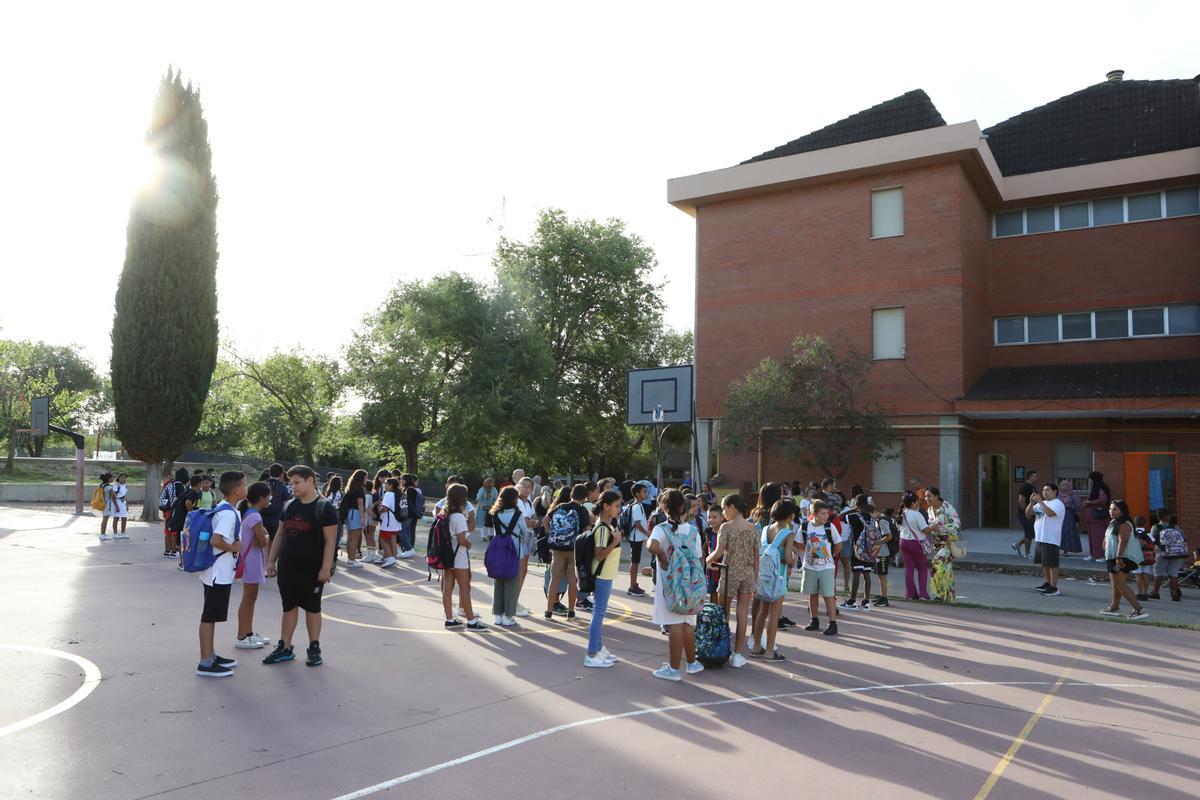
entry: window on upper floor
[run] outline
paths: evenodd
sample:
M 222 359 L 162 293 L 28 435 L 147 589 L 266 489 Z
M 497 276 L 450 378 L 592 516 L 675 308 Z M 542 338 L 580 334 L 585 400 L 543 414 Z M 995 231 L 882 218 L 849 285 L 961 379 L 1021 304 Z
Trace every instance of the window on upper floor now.
M 1000 238 L 1154 220 L 1200 214 L 1200 186 L 1188 186 L 1125 196 L 1099 198 L 1091 200 L 997 212 L 993 219 L 993 238 Z
M 874 309 L 872 313 L 873 333 L 873 356 L 875 360 L 890 359 L 903 359 L 905 355 L 905 311 L 903 307 Z
M 904 235 L 903 209 L 903 191 L 901 187 L 873 190 L 871 196 L 872 228 L 871 238 L 884 238 Z
M 1200 304 L 1182 304 L 1178 305 L 1114 309 L 1057 314 L 997 317 L 994 321 L 994 340 L 996 345 L 1051 343 L 1065 341 L 1100 340 L 1200 334 Z

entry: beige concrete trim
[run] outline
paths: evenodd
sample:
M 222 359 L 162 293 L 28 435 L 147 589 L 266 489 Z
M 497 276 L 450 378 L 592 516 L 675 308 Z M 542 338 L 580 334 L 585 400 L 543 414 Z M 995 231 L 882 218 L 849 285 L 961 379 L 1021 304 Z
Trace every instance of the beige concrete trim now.
M 1005 203 L 1018 203 L 1034 198 L 1042 198 L 1077 193 L 1089 193 L 1142 183 L 1154 183 L 1200 175 L 1200 148 L 1186 149 L 1014 176 L 1004 177 L 1001 194 Z

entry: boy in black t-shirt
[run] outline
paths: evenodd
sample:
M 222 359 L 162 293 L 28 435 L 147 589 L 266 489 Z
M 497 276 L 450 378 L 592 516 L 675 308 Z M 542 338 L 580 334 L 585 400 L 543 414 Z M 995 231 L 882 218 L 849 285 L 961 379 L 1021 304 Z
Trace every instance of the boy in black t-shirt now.
M 274 651 L 262 661 L 267 665 L 295 659 L 292 638 L 298 623 L 299 608 L 304 608 L 306 627 L 310 640 L 307 655 L 306 666 L 319 666 L 322 662 L 319 640 L 321 631 L 321 597 L 324 586 L 331 578 L 337 538 L 338 512 L 335 506 L 317 493 L 315 472 L 307 466 L 296 465 L 287 472 L 295 497 L 285 505 L 266 566 L 266 577 L 276 576 L 283 609 L 280 640 Z

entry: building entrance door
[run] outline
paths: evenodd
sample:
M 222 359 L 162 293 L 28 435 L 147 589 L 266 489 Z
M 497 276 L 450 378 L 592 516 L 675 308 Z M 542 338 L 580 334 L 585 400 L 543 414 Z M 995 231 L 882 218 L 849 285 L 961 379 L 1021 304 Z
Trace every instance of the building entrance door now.
M 1176 452 L 1125 452 L 1125 496 L 1132 516 L 1147 516 L 1162 508 L 1178 512 Z
M 986 528 L 1010 528 L 1010 505 L 1009 460 L 1007 454 L 981 454 L 979 470 L 980 478 L 980 526 Z

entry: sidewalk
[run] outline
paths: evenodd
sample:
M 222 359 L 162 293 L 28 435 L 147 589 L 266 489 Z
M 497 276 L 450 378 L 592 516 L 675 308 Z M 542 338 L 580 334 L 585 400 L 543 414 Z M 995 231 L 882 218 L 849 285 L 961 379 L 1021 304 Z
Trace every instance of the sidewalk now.
M 968 571 L 1006 572 L 1020 574 L 1041 575 L 1040 565 L 1015 553 L 1010 546 L 1021 539 L 1021 531 L 1012 530 L 974 528 L 961 530 L 960 538 L 967 551 L 967 556 L 955 562 L 956 571 Z M 1060 560 L 1060 572 L 1063 577 L 1087 578 L 1093 575 L 1102 575 L 1105 571 L 1105 565 L 1084 557 L 1064 554 Z

